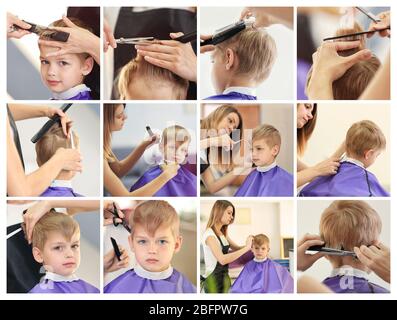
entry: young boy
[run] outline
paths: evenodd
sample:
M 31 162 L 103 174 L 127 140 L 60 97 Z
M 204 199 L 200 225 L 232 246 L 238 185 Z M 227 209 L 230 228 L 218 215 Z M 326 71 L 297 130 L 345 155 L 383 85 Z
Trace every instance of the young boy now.
M 276 158 L 280 150 L 281 142 L 281 137 L 279 131 L 274 127 L 267 124 L 263 124 L 253 130 L 252 137 L 252 162 L 256 167 L 246 178 L 234 196 L 293 196 L 293 175 L 276 165 Z
M 217 94 L 206 99 L 213 100 L 257 100 L 255 89 L 259 84 L 266 80 L 269 76 L 277 55 L 275 42 L 271 36 L 263 29 L 251 28 L 247 28 L 229 39 L 217 45 L 212 55 L 212 61 L 213 65 L 212 72 L 212 81 Z
M 320 222 L 320 235 L 326 246 L 327 247 L 352 251 L 354 247 L 377 245 L 382 226 L 381 219 L 377 212 L 364 201 L 350 200 L 344 200 L 342 201 L 334 201 L 323 213 Z M 333 269 L 331 276 L 325 279 L 323 283 L 336 293 L 388 293 L 386 289 L 368 281 L 368 276 L 370 269 L 362 264 L 357 258 L 350 256 L 326 256 L 332 265 Z
M 119 73 L 118 86 L 119 98 L 122 100 L 185 100 L 187 96 L 187 92 L 189 84 L 187 80 L 183 79 L 170 71 L 160 67 L 155 66 L 149 63 L 142 57 L 139 55 L 134 59 L 132 60 L 124 66 Z
M 131 235 L 128 237 L 131 250 L 134 254 L 137 263 L 135 268 L 126 272 L 105 286 L 104 293 L 196 293 L 196 289 L 187 278 L 171 266 L 172 256 L 180 250 L 182 243 L 182 238 L 179 232 L 179 226 L 180 224 L 178 215 L 174 208 L 166 201 L 149 200 L 138 205 L 130 216 Z
M 333 82 L 333 96 L 335 100 L 357 100 L 361 95 L 372 79 L 379 68 L 381 64 L 380 60 L 374 55 L 369 59 L 364 61 L 360 61 L 356 63 L 345 72 L 343 76 Z M 354 54 L 361 50 L 365 49 L 365 37 L 361 35 L 361 36 L 341 38 L 339 41 L 347 41 L 360 40 L 360 44 L 359 47 L 353 49 L 340 51 L 337 53 L 341 56 L 349 56 Z M 340 36 L 364 31 L 362 28 L 356 21 L 352 28 L 339 29 L 334 36 Z M 307 76 L 306 89 L 310 82 L 312 71 L 311 67 Z
M 197 177 L 182 165 L 184 164 L 188 155 L 188 151 L 190 140 L 191 140 L 189 132 L 183 127 L 178 125 L 174 125 L 163 130 L 162 136 L 159 148 L 164 158 L 164 163 L 156 166 L 146 171 L 142 177 L 131 187 L 130 192 L 140 188 L 159 176 L 162 172 L 162 167 L 172 163 L 176 163 L 180 166 L 177 175 L 169 181 L 159 190 L 153 196 L 197 196 Z
M 386 147 L 386 139 L 380 128 L 374 123 L 368 120 L 364 120 L 353 124 L 347 132 L 345 141 L 346 145 L 346 155 L 342 158 L 338 172 L 334 175 L 319 177 L 311 182 L 301 190 L 299 196 L 371 196 L 386 197 L 391 195 L 380 185 L 375 175 L 367 171 L 367 168 L 374 163 L 379 155 Z
M 252 244 L 252 251 L 255 258 L 246 264 L 231 288 L 231 293 L 293 293 L 293 279 L 286 268 L 271 260 L 268 256 L 270 249 L 270 242 L 268 237 L 263 234 L 259 234 L 254 237 Z
M 59 50 L 59 48 L 52 47 L 39 44 L 41 67 L 41 77 L 44 84 L 53 94 L 52 100 L 92 100 L 90 89 L 84 84 L 84 80 L 87 75 L 91 73 L 94 65 L 94 60 L 88 53 L 69 53 L 54 57 L 47 57 L 48 54 Z M 63 20 L 57 20 L 50 27 L 66 27 L 66 26 Z M 90 30 L 78 20 L 70 17 L 71 21 L 80 27 Z M 40 40 L 46 40 L 48 36 L 53 31 L 44 31 L 40 36 Z
M 39 263 L 43 264 L 46 273 L 39 284 L 38 284 L 28 293 L 99 293 L 98 289 L 77 277 L 75 273 L 79 266 L 80 262 L 80 229 L 78 223 L 72 218 L 65 214 L 57 212 L 52 209 L 39 220 L 34 227 L 32 239 L 32 250 L 34 259 Z
M 73 148 L 71 140 L 64 135 L 62 128 L 59 124 L 54 124 L 43 137 L 38 140 L 35 146 L 36 150 L 36 159 L 38 166 L 41 166 L 49 160 L 56 152 L 60 148 Z M 75 171 L 62 170 L 52 183 L 40 196 L 45 197 L 81 197 L 81 195 L 73 191 L 71 180 L 72 180 L 76 173 Z M 72 131 L 74 146 L 78 148 L 79 144 L 79 139 L 76 133 Z

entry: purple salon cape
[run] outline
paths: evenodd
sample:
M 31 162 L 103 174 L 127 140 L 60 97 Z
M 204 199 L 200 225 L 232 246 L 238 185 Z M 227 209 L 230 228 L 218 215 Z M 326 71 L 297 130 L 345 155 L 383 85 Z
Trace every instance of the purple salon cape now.
M 341 196 L 357 196 L 366 197 L 370 196 L 383 197 L 389 197 L 390 195 L 380 184 L 374 174 L 357 165 L 350 162 L 342 162 L 338 170 L 338 173 L 334 175 L 318 177 L 303 188 L 300 192 L 299 196 L 305 197 L 312 196 L 310 197 L 323 196 L 332 196 L 336 197 Z
M 350 280 L 343 280 L 341 276 L 336 276 L 332 277 L 328 277 L 322 282 L 333 291 L 336 293 L 389 293 L 388 290 L 380 286 L 370 282 L 366 279 L 361 277 L 351 276 Z
M 82 280 L 81 279 L 69 282 L 63 281 L 54 281 L 46 279 L 42 282 L 38 284 L 29 291 L 29 293 L 51 293 L 49 294 L 56 293 L 100 293 L 99 289 Z
M 232 293 L 293 293 L 293 279 L 287 269 L 279 264 L 267 258 L 267 260 L 263 262 L 257 262 L 253 260 L 247 263 L 233 284 L 230 291 Z
M 105 286 L 104 293 L 196 293 L 197 291 L 194 285 L 184 276 L 181 273 L 174 269 L 172 274 L 169 278 L 161 280 L 151 280 L 143 278 L 137 275 L 134 270 L 129 270 L 115 279 Z
M 215 95 L 205 98 L 205 100 L 257 100 L 257 97 L 255 96 L 241 93 L 232 91 L 226 94 L 223 94 Z
M 79 194 L 74 192 L 72 188 L 64 187 L 49 187 L 39 196 L 44 197 L 83 197 L 83 196 Z
M 64 100 L 92 100 L 91 94 L 90 91 L 83 91 L 81 92 L 80 92 L 74 96 L 70 98 Z M 52 98 L 51 100 L 60 100 L 58 99 Z
M 177 175 L 170 180 L 160 189 L 153 195 L 155 196 L 197 196 L 197 177 L 187 169 L 182 166 L 178 170 Z M 130 188 L 130 192 L 138 189 L 145 185 L 157 177 L 163 172 L 160 166 L 155 166 L 144 173 L 144 175 Z
M 282 168 L 275 166 L 275 167 L 266 172 L 261 172 L 255 169 L 248 175 L 242 184 L 237 191 L 234 196 L 246 197 L 251 196 L 251 197 L 260 196 L 293 196 L 294 191 L 293 184 L 293 176 Z

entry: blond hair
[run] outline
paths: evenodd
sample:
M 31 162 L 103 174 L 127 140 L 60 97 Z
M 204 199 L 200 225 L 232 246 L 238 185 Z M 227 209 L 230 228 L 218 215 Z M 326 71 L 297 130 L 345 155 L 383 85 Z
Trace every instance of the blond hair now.
M 165 146 L 169 141 L 175 142 L 175 146 L 180 146 L 186 142 L 190 142 L 191 141 L 191 137 L 187 129 L 179 125 L 174 125 L 168 127 L 163 130 L 162 135 L 161 143 Z
M 382 223 L 379 214 L 370 206 L 366 202 L 357 200 L 341 200 L 332 202 L 330 206 L 323 211 L 320 222 L 320 235 L 326 246 L 332 248 L 353 251 L 353 247 L 358 247 L 362 245 L 368 246 L 373 244 L 377 241 L 381 231 Z M 331 260 L 338 261 L 340 257 L 330 257 Z
M 143 79 L 148 87 L 152 87 L 154 91 L 156 86 L 162 86 L 163 84 L 171 87 L 174 95 L 174 99 L 178 100 L 182 100 L 186 99 L 189 82 L 170 71 L 147 62 L 142 56 L 139 55 L 121 68 L 117 85 L 120 99 L 125 99 L 128 95 L 130 84 L 138 79 Z
M 57 212 L 53 209 L 52 209 L 42 217 L 35 225 L 33 229 L 32 240 L 32 246 L 37 248 L 42 251 L 48 238 L 49 233 L 54 232 L 60 233 L 63 236 L 70 241 L 75 234 L 80 234 L 80 228 L 78 223 L 73 218 L 68 215 L 63 213 Z
M 265 140 L 266 145 L 270 148 L 272 148 L 276 145 L 280 147 L 281 145 L 281 136 L 279 132 L 276 128 L 271 125 L 268 124 L 264 124 L 257 127 L 253 130 L 252 137 L 252 141 L 259 140 Z
M 385 149 L 386 145 L 386 139 L 383 133 L 379 127 L 373 122 L 369 120 L 365 120 L 354 123 L 347 132 L 345 141 L 346 147 L 346 152 L 348 156 L 359 157 L 363 157 L 365 152 L 371 149 L 376 150 L 381 150 Z
M 129 222 L 131 229 L 131 236 L 133 236 L 135 227 L 138 225 L 142 226 L 150 235 L 154 235 L 154 234 L 159 227 L 167 227 L 171 228 L 173 236 L 175 237 L 179 236 L 179 228 L 180 222 L 179 217 L 175 209 L 168 202 L 161 200 L 149 200 L 143 202 L 138 205 L 130 216 Z
M 207 224 L 206 229 L 211 229 L 216 233 L 214 229 L 214 226 L 221 221 L 222 217 L 224 213 L 228 207 L 232 207 L 233 211 L 233 219 L 232 223 L 234 220 L 236 211 L 234 206 L 230 201 L 224 200 L 217 200 L 214 204 L 211 210 L 210 216 Z M 227 236 L 227 233 L 228 225 L 223 225 L 220 230 L 224 236 Z
M 357 100 L 361 95 L 370 82 L 381 65 L 380 60 L 373 54 L 370 59 L 357 62 L 345 72 L 343 76 L 333 82 L 332 86 L 333 92 L 333 98 L 336 100 Z M 349 41 L 360 40 L 360 45 L 356 48 L 340 51 L 337 53 L 341 56 L 350 56 L 365 48 L 365 38 L 362 34 L 358 36 L 348 37 L 337 40 L 340 41 Z M 337 29 L 336 36 L 346 35 L 363 31 L 362 27 L 356 22 L 352 28 Z M 307 88 L 311 78 L 312 72 L 312 68 L 310 68 L 307 77 L 306 88 Z
M 269 246 L 270 242 L 269 238 L 266 235 L 262 234 L 258 234 L 253 237 L 253 240 L 252 245 L 261 246 L 265 244 L 265 245 Z
M 274 39 L 263 29 L 251 28 L 247 28 L 229 39 L 217 45 L 215 51 L 225 55 L 227 48 L 233 49 L 238 59 L 238 66 L 235 74 L 246 76 L 258 83 L 262 82 L 269 76 L 277 55 L 276 45 Z
M 71 139 L 67 138 L 64 133 L 62 127 L 59 123 L 55 123 L 35 144 L 36 156 L 36 161 L 39 167 L 41 166 L 49 160 L 56 152 L 60 148 L 72 148 Z M 72 131 L 73 139 L 76 148 L 79 144 L 79 138 L 75 131 Z

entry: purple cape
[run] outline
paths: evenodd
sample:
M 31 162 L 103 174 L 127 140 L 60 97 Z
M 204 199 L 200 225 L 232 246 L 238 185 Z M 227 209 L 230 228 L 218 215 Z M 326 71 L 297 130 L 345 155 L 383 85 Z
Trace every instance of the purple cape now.
M 253 260 L 247 263 L 233 284 L 230 291 L 232 293 L 293 293 L 293 279 L 286 268 L 271 260 L 269 259 L 263 262 L 256 262 Z
M 260 172 L 256 169 L 249 174 L 244 181 L 237 191 L 234 196 L 241 196 L 239 197 L 248 196 L 293 196 L 294 189 L 293 184 L 293 177 L 290 173 L 277 166 L 266 172 Z
M 366 279 L 353 276 L 343 276 L 345 277 L 338 276 L 328 277 L 322 282 L 333 291 L 336 293 L 389 293 L 388 290 L 378 285 L 374 284 L 370 282 Z M 341 279 L 346 277 L 346 279 Z
M 49 187 L 39 196 L 44 197 L 83 197 L 83 196 L 74 192 L 72 188 L 64 187 Z
M 160 189 L 153 196 L 197 196 L 197 177 L 187 169 L 182 166 L 178 170 L 177 175 L 170 180 Z M 144 173 L 142 177 L 130 188 L 130 192 L 138 189 L 147 184 L 161 174 L 162 170 L 159 166 L 155 166 Z
M 99 289 L 80 279 L 75 281 L 70 282 L 58 281 L 45 280 L 34 287 L 28 292 L 31 293 L 87 293 L 100 293 Z
M 84 91 L 80 92 L 76 95 L 66 100 L 92 100 L 91 94 L 90 91 Z M 53 100 L 57 100 L 55 99 L 50 99 Z
M 335 196 L 333 197 L 342 196 L 357 196 L 366 197 L 370 196 L 385 197 L 391 196 L 379 183 L 375 175 L 367 171 L 359 166 L 349 162 L 342 162 L 338 170 L 338 174 L 319 177 L 315 179 L 303 188 L 300 192 L 299 196 Z
M 257 100 L 257 97 L 255 96 L 244 94 L 237 92 L 230 92 L 226 94 L 224 94 L 214 95 L 207 98 L 204 100 Z
M 104 293 L 196 293 L 197 291 L 194 285 L 184 276 L 176 270 L 174 269 L 172 274 L 169 278 L 161 280 L 151 280 L 143 278 L 137 275 L 134 270 L 129 270 L 115 279 L 105 286 Z

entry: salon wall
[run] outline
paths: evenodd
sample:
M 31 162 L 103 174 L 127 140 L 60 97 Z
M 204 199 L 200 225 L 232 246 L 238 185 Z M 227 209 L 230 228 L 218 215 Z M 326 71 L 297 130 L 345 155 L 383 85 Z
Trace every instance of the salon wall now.
M 100 143 L 99 108 L 99 104 L 80 104 L 74 103 L 72 107 L 67 112 L 68 116 L 73 120 L 73 125 L 72 129 L 78 134 L 80 142 L 80 149 L 83 159 L 83 172 L 76 174 L 72 181 L 74 191 L 85 196 L 98 196 L 100 191 Z M 35 145 L 30 140 L 44 124 L 49 119 L 45 118 L 37 118 L 17 122 L 25 164 L 25 172 L 30 173 L 37 169 Z M 55 108 L 59 108 L 61 104 L 51 105 Z
M 274 25 L 266 29 L 271 36 L 272 36 L 276 43 L 277 49 L 277 58 L 270 75 L 257 89 L 258 99 L 271 99 L 280 100 L 293 98 L 294 50 L 294 36 L 293 31 L 281 25 Z M 213 34 L 215 30 L 219 29 L 236 22 L 239 20 L 243 7 L 201 7 L 200 10 L 201 19 L 200 34 Z M 216 94 L 211 82 L 211 74 L 212 66 L 210 57 L 210 53 L 200 55 L 200 79 L 201 97 L 204 98 Z
M 333 202 L 328 200 L 322 201 L 315 200 L 311 201 L 298 201 L 298 228 L 297 239 L 301 239 L 306 233 L 315 234 L 319 234 L 319 225 L 322 212 Z M 390 247 L 390 202 L 381 200 L 375 201 L 366 201 L 377 211 L 381 218 L 382 222 L 382 231 L 379 240 L 387 246 Z M 321 258 L 311 267 L 304 272 L 304 273 L 313 277 L 321 281 L 330 275 L 332 268 L 330 263 L 325 258 Z M 386 288 L 390 288 L 390 284 L 385 282 L 373 273 L 371 273 L 369 278 L 371 282 L 378 284 Z
M 309 141 L 307 150 L 302 158 L 303 162 L 309 166 L 314 165 L 326 159 L 332 155 L 344 140 L 348 130 L 353 123 L 363 120 L 370 120 L 376 123 L 380 127 L 386 138 L 387 142 L 386 150 L 381 153 L 373 165 L 369 167 L 369 171 L 375 174 L 383 187 L 390 191 L 391 178 L 390 169 L 390 108 L 389 104 L 383 103 L 355 103 L 344 102 L 340 103 L 318 103 L 317 120 L 315 129 L 312 136 Z

